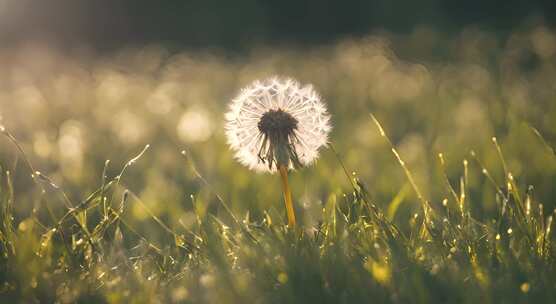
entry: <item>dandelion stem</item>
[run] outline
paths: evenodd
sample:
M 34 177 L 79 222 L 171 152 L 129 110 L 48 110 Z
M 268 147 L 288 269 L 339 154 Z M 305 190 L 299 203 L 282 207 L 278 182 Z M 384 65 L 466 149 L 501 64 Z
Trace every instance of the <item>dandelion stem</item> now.
M 288 221 L 288 226 L 291 227 L 295 227 L 296 223 L 294 209 L 292 200 L 291 195 L 291 191 L 288 182 L 288 176 L 287 167 L 283 165 L 280 165 L 279 168 L 283 186 L 284 198 L 287 215 Z

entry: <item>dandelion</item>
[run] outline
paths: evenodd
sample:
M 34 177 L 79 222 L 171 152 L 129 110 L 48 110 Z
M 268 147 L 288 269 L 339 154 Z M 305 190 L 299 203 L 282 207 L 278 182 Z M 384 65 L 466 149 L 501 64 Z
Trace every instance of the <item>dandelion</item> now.
M 261 172 L 280 172 L 282 181 L 289 226 L 295 225 L 295 218 L 288 181 L 288 170 L 294 170 L 311 164 L 318 158 L 319 148 L 327 144 L 330 130 L 330 117 L 325 106 L 316 92 L 311 85 L 303 86 L 293 79 L 273 77 L 261 81 L 257 80 L 242 90 L 240 94 L 231 102 L 229 111 L 226 115 L 226 133 L 230 147 L 235 151 L 235 156 L 238 161 L 251 169 Z

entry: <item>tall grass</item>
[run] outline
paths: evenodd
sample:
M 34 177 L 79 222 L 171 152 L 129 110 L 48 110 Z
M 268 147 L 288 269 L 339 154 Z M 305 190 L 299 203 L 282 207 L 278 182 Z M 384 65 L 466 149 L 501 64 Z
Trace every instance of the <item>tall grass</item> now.
M 496 150 L 505 169 L 505 178 L 497 182 L 482 164 L 480 156 L 471 151 L 470 157 L 477 163 L 474 167 L 465 160 L 461 177 L 454 186 L 443 170 L 445 192 L 451 194 L 438 205 L 426 199 L 413 179 L 412 174 L 377 119 L 372 115 L 378 133 L 391 145 L 392 161 L 397 161 L 423 205 L 411 218 L 409 227 L 401 230 L 392 220 L 397 210 L 388 216 L 370 196 L 364 182 L 350 174 L 337 153 L 338 166 L 342 166 L 351 187 L 338 194 L 331 194 L 322 209 L 322 219 L 317 225 L 295 230 L 284 226 L 284 215 L 266 212 L 263 220 L 253 221 L 247 213 L 241 221 L 196 169 L 193 159 L 187 154 L 188 167 L 227 211 L 223 217 L 204 211 L 191 196 L 196 223 L 189 229 L 173 229 L 152 213 L 142 200 L 125 187 L 126 172 L 147 152 L 148 146 L 125 164 L 115 177 L 102 176 L 100 186 L 75 203 L 46 176 L 35 170 L 14 137 L 6 129 L 2 133 L 17 147 L 43 197 L 28 216 L 15 225 L 12 210 L 18 199 L 14 195 L 11 172 L 3 169 L 1 179 L 2 224 L 0 232 L 2 288 L 0 294 L 3 301 L 39 302 L 171 302 L 260 303 L 311 302 L 339 303 L 386 302 L 453 303 L 552 302 L 556 299 L 556 275 L 552 212 L 544 212 L 542 204 L 536 201 L 532 186 L 523 193 L 516 184 L 516 179 L 506 166 L 502 148 L 493 137 L 492 149 Z M 469 182 L 468 170 L 480 170 L 491 185 L 497 207 L 497 217 L 480 220 L 472 211 L 471 205 L 480 203 L 470 199 L 473 189 Z M 122 217 L 130 203 L 140 204 L 161 232 L 166 233 L 165 242 L 154 243 Z M 46 192 L 54 192 L 56 198 L 64 201 L 64 212 L 60 217 L 60 210 L 50 210 Z M 42 208 L 47 209 L 50 218 L 40 218 Z M 442 171 L 446 160 L 439 154 L 439 167 Z

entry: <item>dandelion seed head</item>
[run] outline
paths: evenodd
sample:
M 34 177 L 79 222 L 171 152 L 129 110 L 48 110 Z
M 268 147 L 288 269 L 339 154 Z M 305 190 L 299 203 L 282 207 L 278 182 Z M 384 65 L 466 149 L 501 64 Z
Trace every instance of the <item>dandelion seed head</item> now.
M 258 171 L 275 172 L 278 165 L 286 165 L 290 170 L 312 164 L 318 157 L 320 148 L 328 143 L 328 135 L 331 129 L 330 118 L 325 105 L 316 91 L 309 85 L 303 86 L 291 78 L 272 77 L 267 79 L 255 81 L 243 89 L 238 96 L 231 101 L 229 110 L 225 115 L 226 123 L 225 129 L 228 142 L 239 162 L 251 169 Z

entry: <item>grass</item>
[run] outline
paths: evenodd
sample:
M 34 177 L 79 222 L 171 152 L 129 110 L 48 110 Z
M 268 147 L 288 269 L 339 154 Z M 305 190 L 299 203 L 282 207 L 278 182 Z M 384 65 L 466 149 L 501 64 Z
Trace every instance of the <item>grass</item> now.
M 316 226 L 291 229 L 284 225 L 284 215 L 266 213 L 262 220 L 254 221 L 247 215 L 240 221 L 217 193 L 213 193 L 227 213 L 227 220 L 204 211 L 194 204 L 195 222 L 191 229 L 177 231 L 164 224 L 141 200 L 123 186 L 126 171 L 147 152 L 148 146 L 125 165 L 119 174 L 112 178 L 103 175 L 101 186 L 79 202 L 73 203 L 59 186 L 34 168 L 13 136 L 6 129 L 4 133 L 19 150 L 36 184 L 44 192 L 54 191 L 66 203 L 64 215 L 58 218 L 53 210 L 47 210 L 54 225 L 46 225 L 36 209 L 16 226 L 12 213 L 15 199 L 10 171 L 3 171 L 1 193 L 2 206 L 0 235 L 2 288 L 0 296 L 4 301 L 15 300 L 26 302 L 163 302 L 352 303 L 370 302 L 473 303 L 553 302 L 556 298 L 555 243 L 551 233 L 553 214 L 544 214 L 543 205 L 535 201 L 532 189 L 522 193 L 516 185 L 516 179 L 506 167 L 502 150 L 494 137 L 493 144 L 505 169 L 505 178 L 499 185 L 482 164 L 476 153 L 471 155 L 491 184 L 496 198 L 497 216 L 492 220 L 479 220 L 472 214 L 470 206 L 477 202 L 469 201 L 468 166 L 467 160 L 458 185 L 454 186 L 444 173 L 444 188 L 452 195 L 434 207 L 423 195 L 393 144 L 391 150 L 421 203 L 421 207 L 413 216 L 407 229 L 401 230 L 384 212 L 369 195 L 363 182 L 343 168 L 352 187 L 340 195 L 331 195 L 322 208 L 322 219 Z M 160 230 L 167 234 L 165 244 L 155 244 L 121 217 L 132 200 L 143 205 Z M 197 170 L 192 159 L 188 158 L 189 167 L 206 187 L 211 187 Z M 391 144 L 379 121 L 372 117 L 379 133 Z M 46 201 L 36 208 L 49 208 Z M 446 160 L 439 154 L 441 168 Z M 339 158 L 338 166 L 345 166 Z
M 320 303 L 556 303 L 556 279 L 554 221 L 556 202 L 556 132 L 556 91 L 551 81 L 556 78 L 556 33 L 540 24 L 515 30 L 507 40 L 475 28 L 451 38 L 427 28 L 402 36 L 383 34 L 321 46 L 253 49 L 253 53 L 231 58 L 211 51 L 172 53 L 159 45 L 102 55 L 55 50 L 39 45 L 0 48 L 0 59 L 7 72 L 0 75 L 0 138 L 0 303 Z M 226 145 L 221 116 L 230 97 L 251 80 L 275 74 L 288 75 L 313 84 L 328 104 L 333 124 L 330 146 L 322 151 L 318 163 L 289 175 L 298 228 L 288 228 L 279 175 L 254 174 L 236 163 Z

